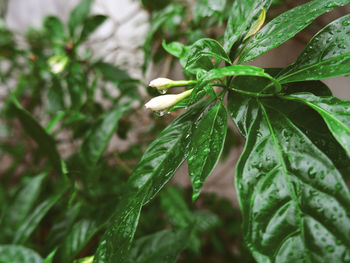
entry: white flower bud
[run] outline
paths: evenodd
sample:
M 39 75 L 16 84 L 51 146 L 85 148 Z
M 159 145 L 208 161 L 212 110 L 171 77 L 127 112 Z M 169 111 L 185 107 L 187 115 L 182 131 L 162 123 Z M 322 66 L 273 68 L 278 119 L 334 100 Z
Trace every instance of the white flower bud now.
M 145 105 L 145 107 L 154 111 L 161 111 L 169 108 L 177 103 L 190 95 L 193 89 L 189 89 L 191 90 L 188 90 L 179 94 L 172 94 L 159 96 L 152 99 L 148 102 Z
M 156 88 L 159 90 L 166 90 L 170 87 L 173 82 L 173 80 L 166 78 L 158 78 L 153 80 L 149 83 L 150 88 L 151 87 Z
M 176 81 L 166 78 L 159 78 L 152 80 L 149 84 L 149 86 L 157 89 L 162 92 L 162 90 L 165 94 L 165 92 L 168 88 L 173 87 L 187 86 L 196 83 L 196 81 L 192 80 L 182 80 Z
M 57 74 L 61 73 L 64 69 L 66 66 L 68 62 L 68 57 L 64 55 L 57 55 L 50 57 L 48 61 L 49 66 L 52 73 Z

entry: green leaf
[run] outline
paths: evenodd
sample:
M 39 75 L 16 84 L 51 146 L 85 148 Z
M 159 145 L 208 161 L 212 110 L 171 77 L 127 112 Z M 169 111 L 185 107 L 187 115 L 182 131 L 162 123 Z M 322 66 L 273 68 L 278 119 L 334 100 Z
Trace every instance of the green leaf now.
M 193 188 L 192 200 L 197 200 L 203 185 L 206 179 L 211 173 L 215 167 L 220 157 L 223 148 L 227 130 L 227 112 L 225 107 L 222 102 L 220 102 L 208 111 L 195 126 L 191 138 L 191 149 L 188 158 L 188 168 Z
M 227 52 L 229 52 L 233 46 L 238 40 L 243 39 L 244 32 L 249 30 L 250 26 L 255 22 L 261 12 L 261 9 L 264 8 L 266 12 L 269 8 L 271 4 L 271 0 L 236 0 L 233 4 L 231 14 L 228 21 L 224 36 L 224 47 Z
M 137 225 L 142 205 L 148 203 L 163 187 L 172 177 L 178 168 L 187 157 L 190 140 L 190 136 L 193 124 L 198 118 L 203 109 L 208 105 L 211 100 L 208 100 L 196 105 L 183 114 L 178 117 L 160 133 L 158 137 L 150 144 L 137 165 L 128 181 L 128 186 L 127 195 L 123 196 L 113 218 L 110 226 L 106 232 L 95 255 L 94 262 L 111 262 L 113 259 L 116 262 L 125 262 L 128 257 L 128 252 L 130 248 Z
M 281 90 L 281 86 L 273 77 L 268 74 L 264 72 L 264 69 L 258 67 L 247 65 L 232 65 L 232 66 L 217 68 L 219 69 L 213 69 L 209 71 L 205 74 L 199 79 L 200 83 L 201 83 L 200 86 L 203 86 L 211 81 L 211 80 L 218 79 L 229 76 L 238 76 L 242 75 L 247 76 L 254 76 L 267 78 L 273 82 L 276 87 L 276 91 L 280 91 Z
M 18 193 L 15 197 L 12 203 L 8 206 L 6 211 L 2 216 L 1 228 L 3 229 L 1 235 L 4 235 L 12 237 L 23 221 L 27 216 L 34 204 L 38 197 L 41 190 L 42 184 L 46 176 L 46 173 L 41 173 L 27 181 L 27 182 Z
M 84 22 L 83 27 L 78 43 L 80 43 L 86 40 L 98 27 L 106 21 L 107 17 L 103 15 L 93 15 L 95 16 L 88 17 Z
M 350 65 L 350 40 L 349 36 L 350 20 L 350 15 L 347 15 L 332 22 L 316 34 L 308 44 L 298 58 L 296 62 L 283 71 L 283 74 L 278 78 L 281 83 L 294 82 L 304 80 L 315 80 L 346 75 L 350 74 L 349 63 Z
M 69 65 L 68 70 L 68 74 L 67 79 L 68 89 L 70 97 L 71 106 L 72 107 L 70 108 L 79 110 L 83 103 L 83 95 L 87 85 L 87 78 L 85 77 L 86 73 L 85 73 L 81 64 L 75 61 L 74 61 Z
M 44 261 L 43 260 L 39 254 L 33 250 L 19 245 L 0 245 L 0 262 L 3 263 L 41 263 Z
M 194 211 L 193 215 L 195 219 L 196 224 L 195 225 L 196 230 L 201 233 L 203 233 L 207 232 L 212 229 L 218 226 L 222 223 L 220 217 L 217 215 L 209 211 L 204 210 Z
M 165 262 L 169 263 L 176 262 L 179 255 L 186 247 L 192 231 L 190 227 L 186 228 L 183 228 L 176 231 L 168 230 L 164 230 L 148 236 L 143 237 L 137 240 L 134 245 L 131 251 L 129 260 L 126 262 L 149 263 L 147 262 L 157 263 L 161 263 Z
M 350 196 L 349 191 L 340 174 L 331 161 L 291 122 L 282 114 L 257 102 L 259 113 L 250 127 L 245 149 L 237 165 L 235 183 L 243 216 L 245 240 L 255 259 L 259 262 L 341 262 L 350 254 L 350 217 L 348 211 L 350 203 Z
M 70 14 L 70 15 L 68 22 L 68 26 L 71 37 L 72 35 L 73 37 L 76 30 L 79 26 L 83 24 L 84 21 L 87 17 L 90 12 L 90 9 L 93 2 L 93 0 L 82 0 L 72 11 Z
M 63 41 L 65 38 L 65 33 L 64 26 L 60 19 L 58 17 L 54 16 L 49 16 L 44 19 L 44 27 L 49 37 L 55 41 Z
M 24 220 L 22 224 L 18 229 L 14 237 L 13 242 L 13 243 L 20 244 L 24 244 L 28 239 L 32 233 L 36 228 L 40 222 L 47 213 L 56 203 L 61 197 L 66 190 L 65 187 L 64 189 L 49 198 L 38 205 L 32 213 Z
M 309 93 L 301 93 L 299 94 L 293 94 L 289 96 L 284 96 L 284 98 L 298 101 L 307 105 L 317 111 L 322 117 L 335 138 L 339 143 L 347 152 L 350 157 L 350 111 L 349 113 L 350 106 L 350 102 L 345 100 L 339 99 L 331 96 L 327 97 L 319 97 Z
M 128 75 L 128 73 L 113 65 L 109 63 L 103 62 L 98 62 L 94 64 L 94 68 L 96 68 L 102 75 L 105 80 L 110 81 L 117 84 L 125 82 L 129 82 L 136 81 Z
M 264 27 L 260 31 L 249 43 L 240 57 L 239 63 L 250 61 L 270 50 L 278 46 L 291 38 L 306 27 L 311 24 L 314 19 L 338 6 L 342 6 L 350 3 L 350 0 L 315 0 L 296 7 L 282 14 L 270 22 Z M 316 50 L 320 51 L 319 46 Z
M 111 110 L 102 116 L 95 124 L 88 133 L 83 142 L 80 149 L 80 155 L 83 161 L 87 164 L 92 165 L 96 164 L 108 144 L 108 143 L 112 136 L 116 131 L 118 127 L 118 123 L 123 114 L 131 108 L 131 103 L 128 99 L 124 101 L 121 101 Z
M 223 11 L 225 10 L 227 0 L 198 0 L 195 2 L 195 6 L 193 10 L 194 15 L 194 19 L 196 23 L 200 22 L 200 20 L 207 17 L 210 17 L 217 16 L 219 20 L 222 16 Z
M 186 202 L 180 189 L 173 187 L 166 187 L 161 193 L 161 204 L 162 208 L 166 214 L 172 224 L 176 227 L 181 227 L 183 228 L 188 226 L 193 223 L 193 217 L 191 212 Z
M 61 159 L 59 154 L 56 148 L 56 142 L 34 118 L 31 114 L 22 107 L 17 100 L 13 96 L 12 101 L 12 111 L 15 115 L 20 121 L 24 129 L 28 135 L 34 139 L 38 145 L 41 152 L 48 157 L 48 158 L 56 171 L 62 173 Z
M 74 224 L 71 230 L 66 237 L 63 243 L 58 252 L 60 257 L 59 258 L 59 262 L 71 262 L 74 258 L 86 245 L 99 229 L 96 223 L 91 220 L 83 219 Z
M 43 263 L 52 263 L 57 250 L 58 249 L 54 249 L 43 261 Z

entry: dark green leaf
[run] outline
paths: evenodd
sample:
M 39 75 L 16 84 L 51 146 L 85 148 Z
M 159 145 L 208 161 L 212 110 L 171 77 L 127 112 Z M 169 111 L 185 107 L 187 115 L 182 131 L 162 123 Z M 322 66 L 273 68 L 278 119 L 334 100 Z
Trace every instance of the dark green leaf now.
M 2 217 L 1 228 L 3 229 L 1 235 L 4 235 L 13 237 L 14 233 L 20 226 L 24 219 L 25 219 L 32 208 L 39 195 L 43 181 L 46 176 L 45 172 L 34 177 L 27 181 L 27 182 L 15 197 L 13 201 L 6 211 Z
M 195 211 L 193 214 L 194 219 L 195 217 L 195 223 L 196 221 L 195 227 L 198 232 L 204 233 L 220 225 L 221 223 L 220 217 L 217 215 L 209 211 L 203 210 L 199 210 L 201 211 Z
M 250 27 L 258 17 L 261 11 L 261 8 L 263 8 L 267 11 L 269 8 L 272 0 L 236 0 L 232 7 L 231 15 L 229 18 L 224 36 L 224 46 L 226 51 L 229 52 L 234 44 L 241 38 L 242 39 L 244 35 L 243 33 L 250 28 Z
M 349 191 L 340 174 L 331 161 L 295 126 L 282 114 L 265 106 L 258 102 L 257 106 L 259 113 L 250 127 L 246 146 L 237 166 L 235 183 L 243 216 L 245 237 L 248 246 L 258 262 L 343 262 L 344 258 L 350 253 L 350 217 L 348 211 L 350 200 Z
M 349 63 L 350 65 L 350 39 L 349 35 L 350 25 L 350 15 L 347 15 L 336 20 L 328 25 L 315 35 L 300 55 L 295 63 L 282 72 L 284 73 L 278 78 L 281 83 L 294 82 L 304 80 L 315 80 L 346 75 L 350 74 Z
M 87 17 L 90 12 L 90 9 L 93 2 L 93 0 L 82 0 L 72 11 L 70 14 L 69 20 L 68 21 L 68 25 L 69 31 L 71 36 L 73 36 L 78 26 L 82 25 L 84 21 Z
M 57 250 L 55 248 L 43 261 L 43 263 L 52 263 Z
M 103 15 L 93 15 L 95 16 L 88 17 L 84 22 L 83 27 L 78 43 L 80 43 L 86 40 L 98 27 L 106 21 L 107 17 Z
M 58 252 L 60 255 L 60 262 L 71 262 L 76 255 L 81 251 L 93 236 L 95 235 L 99 228 L 94 221 L 85 219 L 84 219 L 75 223 L 71 230 L 66 237 L 64 242 Z
M 187 245 L 192 231 L 189 226 L 188 228 L 183 228 L 176 231 L 167 230 L 161 231 L 151 235 L 138 239 L 135 243 L 130 255 L 128 262 L 147 263 L 151 262 L 154 263 L 171 263 L 176 261 L 181 251 L 185 249 Z
M 350 157 L 350 111 L 349 113 L 350 106 L 350 102 L 345 100 L 340 99 L 333 97 L 317 97 L 312 94 L 308 93 L 301 93 L 299 94 L 293 94 L 284 98 L 288 99 L 295 100 L 303 103 L 309 106 L 318 112 L 322 117 L 327 124 L 329 129 L 342 147 L 346 150 Z
M 278 46 L 291 38 L 306 27 L 311 24 L 314 19 L 338 6 L 342 6 L 350 3 L 350 0 L 314 0 L 299 6 L 281 14 L 281 15 L 274 19 L 264 27 L 260 31 L 247 46 L 241 56 L 239 62 L 245 62 L 250 61 L 268 51 Z M 320 47 L 316 47 L 317 51 L 321 51 Z
M 189 175 L 192 181 L 193 191 L 192 200 L 197 200 L 203 185 L 206 179 L 211 173 L 215 167 L 220 157 L 223 148 L 227 130 L 227 112 L 225 106 L 220 102 L 208 111 L 195 126 L 191 138 L 191 149 L 188 158 L 188 165 Z
M 3 263 L 41 263 L 44 261 L 43 260 L 39 254 L 33 250 L 19 245 L 0 245 L 0 262 Z
M 61 197 L 65 191 L 65 188 L 58 193 L 52 196 L 37 206 L 33 212 L 24 220 L 22 224 L 18 229 L 14 237 L 13 242 L 13 243 L 20 244 L 24 244 L 28 239 L 32 233 L 36 228 L 42 219 Z
M 110 81 L 114 83 L 130 82 L 135 81 L 135 80 L 131 78 L 128 74 L 128 73 L 113 65 L 109 63 L 103 62 L 99 62 L 95 64 L 94 63 L 94 68 L 96 68 L 102 75 L 105 80 Z
M 174 187 L 166 187 L 161 193 L 161 202 L 162 208 L 165 212 L 171 223 L 176 227 L 186 227 L 193 223 L 193 219 L 192 214 L 183 196 L 183 193 L 178 189 Z
M 63 174 L 61 159 L 55 145 L 56 145 L 55 141 L 45 130 L 34 118 L 31 114 L 22 107 L 17 100 L 13 98 L 12 101 L 13 108 L 13 112 L 20 121 L 22 125 L 24 130 L 28 133 L 28 135 L 34 139 L 39 146 L 40 151 L 49 158 L 55 170 Z
M 85 73 L 81 64 L 75 61 L 69 65 L 68 72 L 67 80 L 68 88 L 69 93 L 71 102 L 71 108 L 74 109 L 78 109 L 82 106 L 83 102 L 83 95 L 87 85 L 87 80 L 85 76 L 86 73 Z
M 80 155 L 83 161 L 87 164 L 93 165 L 96 164 L 108 144 L 109 140 L 116 131 L 118 127 L 118 123 L 123 114 L 131 108 L 131 103 L 128 99 L 124 101 L 121 101 L 111 110 L 102 116 L 91 129 L 85 138 L 81 146 L 80 151 Z
M 129 189 L 125 192 L 128 194 L 122 198 L 110 226 L 105 234 L 95 255 L 94 262 L 109 262 L 113 260 L 116 262 L 125 262 L 128 257 L 128 252 L 131 245 L 138 221 L 142 205 L 148 203 L 162 188 L 172 177 L 175 172 L 187 157 L 190 140 L 190 135 L 194 121 L 197 119 L 203 108 L 207 106 L 210 101 L 205 101 L 198 104 L 177 118 L 161 132 L 157 138 L 149 146 L 134 170 L 128 182 Z

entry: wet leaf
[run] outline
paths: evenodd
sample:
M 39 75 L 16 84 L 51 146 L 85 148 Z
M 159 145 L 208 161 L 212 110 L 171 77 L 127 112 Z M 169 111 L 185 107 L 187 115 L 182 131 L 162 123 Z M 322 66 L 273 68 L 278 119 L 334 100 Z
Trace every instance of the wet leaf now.
M 41 263 L 44 261 L 43 260 L 39 254 L 33 250 L 19 245 L 0 245 L 0 262 L 9 263 Z

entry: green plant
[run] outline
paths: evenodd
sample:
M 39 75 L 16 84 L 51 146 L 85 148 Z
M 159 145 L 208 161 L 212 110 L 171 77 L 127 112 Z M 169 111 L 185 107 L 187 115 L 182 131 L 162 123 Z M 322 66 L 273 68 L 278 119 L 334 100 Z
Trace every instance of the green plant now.
M 118 67 L 95 58 L 82 43 L 108 18 L 100 15 L 89 15 L 92 0 L 84 0 L 72 11 L 67 27 L 56 17 L 45 18 L 43 29 L 29 31 L 26 37 L 28 49 L 17 44 L 12 32 L 0 23 L 0 81 L 9 91 L 1 113 L 0 158 L 8 158 L 12 161 L 2 174 L 0 184 L 0 262 L 76 262 L 214 262 L 313 262 L 350 262 L 350 195 L 347 185 L 350 163 L 350 102 L 333 97 L 331 91 L 320 79 L 350 75 L 350 15 L 340 17 L 322 29 L 313 37 L 295 62 L 286 68 L 262 68 L 243 64 L 280 45 L 311 24 L 314 19 L 338 6 L 350 4 L 350 0 L 314 0 L 283 13 L 262 26 L 270 5 L 282 2 L 269 0 L 197 1 L 194 9 L 180 1 L 141 1 L 145 8 L 153 11 L 150 30 L 145 42 L 145 70 L 151 57 L 154 62 L 161 60 L 165 51 L 178 58 L 188 80 L 174 81 L 163 77 L 150 82 L 149 93 L 155 96 L 174 87 L 186 87 L 180 94 L 161 95 L 150 100 L 146 106 L 163 114 L 183 110 L 170 124 L 167 118 L 151 114 L 139 139 L 129 143 L 123 151 L 106 151 L 107 145 L 114 134 L 126 139 L 146 110 L 139 108 L 145 103 L 136 90 L 142 82 L 131 77 Z M 235 145 L 231 138 L 236 135 L 228 128 L 229 116 L 246 141 L 244 150 L 236 167 L 235 184 L 242 216 L 225 200 L 201 192 L 202 186 L 222 156 L 228 154 L 224 147 Z M 186 160 L 193 190 L 167 185 L 179 167 Z M 115 96 L 105 87 L 110 84 L 119 91 Z M 221 35 L 218 24 L 227 22 L 226 31 Z M 71 151 L 63 156 L 62 149 L 68 145 Z M 241 222 L 243 226 L 244 245 L 241 241 Z M 98 92 L 103 95 L 103 103 L 96 97 Z M 165 73 L 170 70 L 171 59 L 166 68 Z

